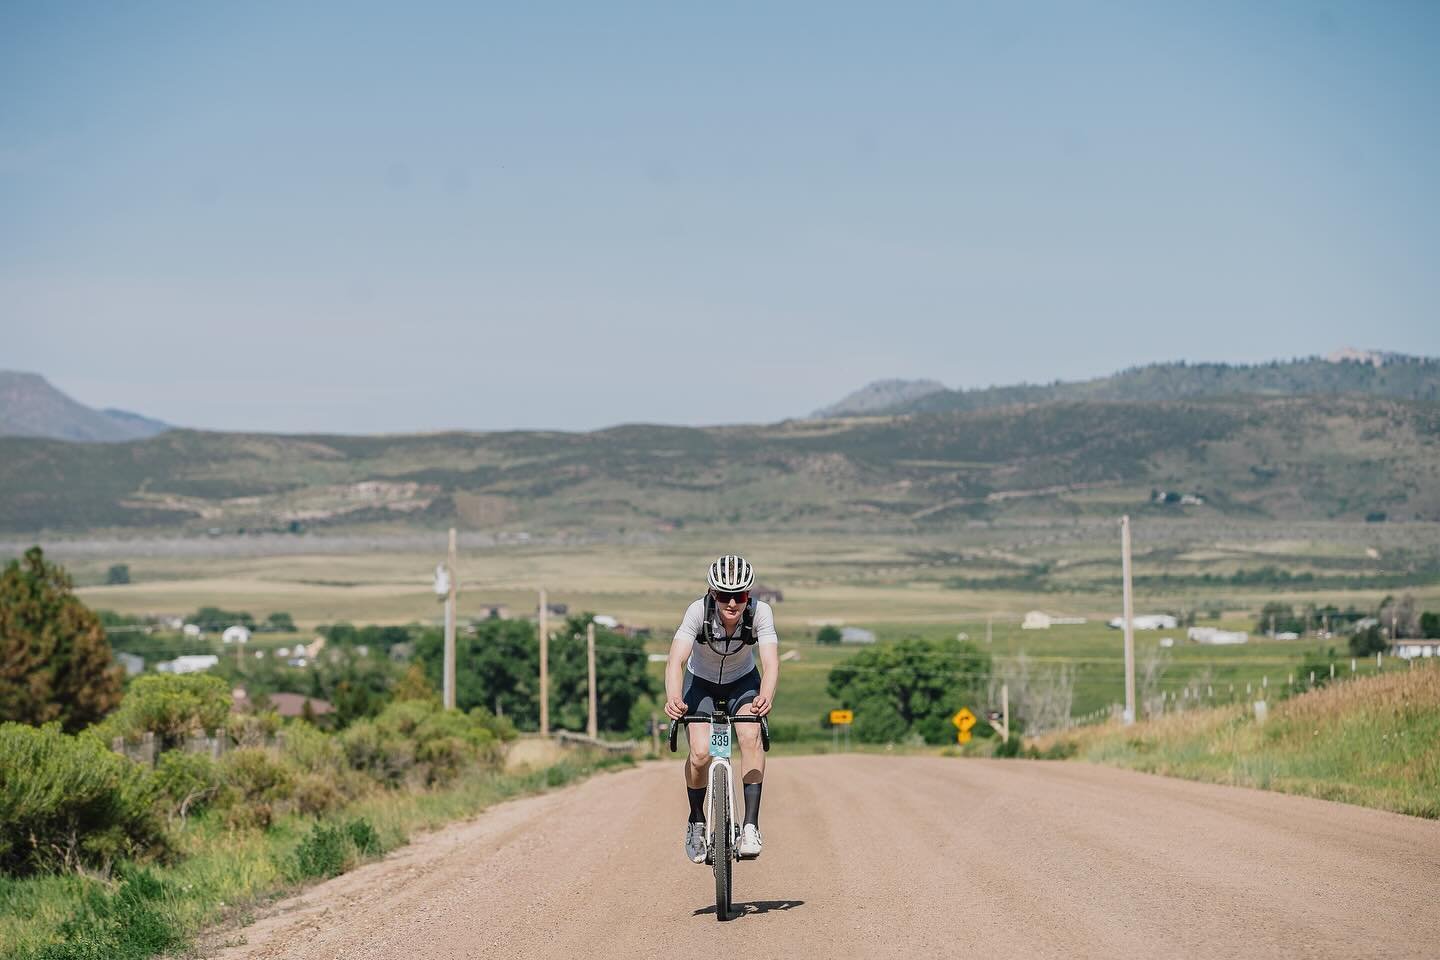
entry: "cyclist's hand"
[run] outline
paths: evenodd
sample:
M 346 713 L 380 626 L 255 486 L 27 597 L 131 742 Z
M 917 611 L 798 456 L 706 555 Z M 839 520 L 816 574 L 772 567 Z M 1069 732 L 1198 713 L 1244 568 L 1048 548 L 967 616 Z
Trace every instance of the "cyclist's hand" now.
M 666 714 L 672 719 L 678 719 L 682 717 L 686 714 L 686 705 L 683 699 L 679 697 L 673 697 L 666 701 L 664 708 Z
M 768 699 L 762 696 L 757 696 L 748 704 L 751 714 L 758 716 L 765 716 L 770 710 L 772 706 L 772 702 Z

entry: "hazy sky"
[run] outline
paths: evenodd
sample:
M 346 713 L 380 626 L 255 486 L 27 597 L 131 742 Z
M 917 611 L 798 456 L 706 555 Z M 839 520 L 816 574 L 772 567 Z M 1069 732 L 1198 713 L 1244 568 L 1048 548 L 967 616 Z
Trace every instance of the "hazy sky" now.
M 1258 360 L 1326 352 L 1345 344 L 1440 355 L 1440 3 L 735 3 L 422 4 L 15 2 L 0 4 L 0 368 L 38 371 L 81 401 L 211 428 L 355 432 L 769 421 L 806 413 L 877 377 L 927 377 L 960 387 L 1092 376 L 1154 360 Z

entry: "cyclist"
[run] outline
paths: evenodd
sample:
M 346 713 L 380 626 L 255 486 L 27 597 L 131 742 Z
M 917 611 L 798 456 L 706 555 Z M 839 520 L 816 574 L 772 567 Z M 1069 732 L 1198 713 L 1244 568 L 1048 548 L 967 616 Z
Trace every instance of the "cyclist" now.
M 778 642 L 771 605 L 750 597 L 755 573 L 743 557 L 725 554 L 709 565 L 707 594 L 691 603 L 674 637 L 666 668 L 666 714 L 675 720 L 689 713 L 713 713 L 716 699 L 727 699 L 731 715 L 746 713 L 764 717 L 771 709 L 779 671 Z M 694 863 L 704 863 L 706 856 L 704 803 L 709 763 L 709 724 L 687 725 L 690 747 L 684 770 L 689 806 L 685 840 L 686 855 Z M 743 858 L 759 857 L 763 844 L 758 821 L 765 762 L 758 724 L 746 723 L 733 727 L 743 757 L 742 774 L 745 816 L 737 852 Z M 756 668 L 756 650 L 764 673 Z

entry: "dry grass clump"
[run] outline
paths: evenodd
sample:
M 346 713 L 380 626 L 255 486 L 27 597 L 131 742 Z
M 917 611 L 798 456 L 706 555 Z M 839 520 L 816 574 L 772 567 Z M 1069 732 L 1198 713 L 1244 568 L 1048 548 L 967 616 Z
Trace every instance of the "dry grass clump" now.
M 1323 724 L 1334 722 L 1336 717 L 1352 713 L 1391 713 L 1396 717 L 1440 711 L 1440 669 L 1427 664 L 1363 679 L 1319 688 L 1286 700 L 1279 705 L 1275 715 L 1297 723 L 1312 721 Z

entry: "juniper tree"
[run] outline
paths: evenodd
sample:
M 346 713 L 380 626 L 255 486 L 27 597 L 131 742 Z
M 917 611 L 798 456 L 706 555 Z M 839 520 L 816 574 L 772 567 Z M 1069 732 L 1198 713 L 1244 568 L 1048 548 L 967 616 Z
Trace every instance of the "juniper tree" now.
M 60 566 L 47 563 L 39 546 L 27 550 L 22 559 L 12 560 L 0 575 L 0 719 L 35 724 L 59 721 L 65 731 L 73 733 L 101 718 L 119 703 L 123 668 L 115 664 L 100 619 L 73 595 L 73 582 Z

